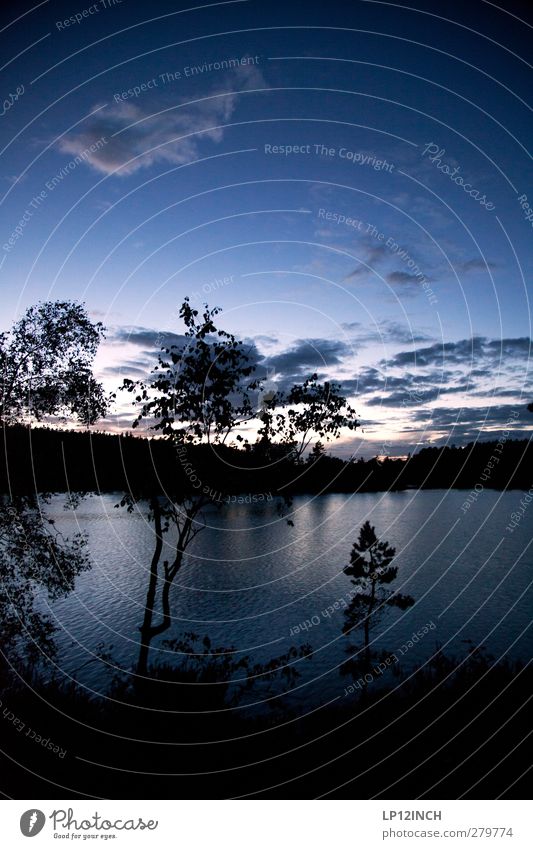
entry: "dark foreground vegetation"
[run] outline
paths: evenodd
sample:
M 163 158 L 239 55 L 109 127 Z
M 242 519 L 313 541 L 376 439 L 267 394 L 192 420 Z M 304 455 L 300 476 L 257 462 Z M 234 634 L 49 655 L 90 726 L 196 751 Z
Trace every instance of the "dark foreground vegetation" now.
M 375 681 L 345 696 L 350 680 L 339 678 L 339 700 L 326 708 L 300 715 L 275 698 L 265 710 L 242 707 L 267 695 L 269 683 L 255 672 L 203 643 L 204 656 L 174 665 L 151 667 L 149 681 L 121 673 L 105 699 L 62 680 L 45 682 L 28 671 L 5 687 L 2 695 L 1 756 L 3 775 L 9 775 L 9 793 L 16 798 L 54 798 L 62 793 L 70 798 L 225 798 L 245 795 L 266 798 L 372 798 L 522 798 L 528 784 L 529 754 L 524 742 L 530 729 L 528 703 L 533 690 L 532 668 L 506 662 L 495 663 L 483 652 L 471 652 L 462 663 L 437 652 L 430 664 L 411 673 L 396 667 Z M 278 680 L 273 667 L 265 677 Z M 295 663 L 312 663 L 312 659 L 300 657 Z M 227 683 L 240 677 L 243 682 L 238 686 Z
M 0 491 L 21 494 L 43 491 L 54 492 L 72 491 L 151 492 L 158 489 L 197 493 L 198 481 L 209 490 L 212 501 L 232 493 L 295 493 L 382 491 L 410 488 L 473 488 L 483 480 L 483 488 L 529 490 L 533 477 L 533 445 L 527 440 L 488 441 L 472 443 L 464 447 L 435 447 L 423 449 L 406 459 L 354 459 L 346 461 L 329 455 L 313 452 L 307 460 L 298 462 L 283 454 L 283 446 L 268 445 L 268 461 L 265 462 L 265 445 L 252 445 L 246 450 L 220 445 L 215 448 L 202 445 L 191 445 L 180 455 L 171 441 L 130 435 L 114 435 L 96 432 L 14 426 L 3 428 L 0 449 Z

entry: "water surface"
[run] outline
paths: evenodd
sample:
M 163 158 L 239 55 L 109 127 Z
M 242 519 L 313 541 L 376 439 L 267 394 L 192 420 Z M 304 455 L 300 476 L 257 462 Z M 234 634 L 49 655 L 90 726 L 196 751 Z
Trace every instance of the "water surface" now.
M 362 523 L 368 518 L 379 535 L 397 548 L 398 579 L 393 586 L 415 598 L 415 605 L 404 612 L 389 608 L 372 633 L 375 650 L 398 653 L 414 633 L 430 622 L 437 626 L 401 657 L 405 666 L 419 663 L 434 653 L 437 641 L 448 652 L 464 656 L 468 641 L 486 647 L 493 655 L 525 659 L 531 655 L 531 582 L 533 575 L 530 523 L 527 513 L 512 535 L 505 528 L 523 493 L 484 491 L 476 504 L 463 514 L 464 491 L 433 491 L 295 497 L 291 516 L 294 528 L 279 516 L 273 503 L 233 505 L 207 511 L 207 528 L 196 538 L 172 589 L 173 629 L 154 642 L 153 658 L 172 659 L 162 647 L 162 640 L 189 632 L 209 636 L 213 642 L 264 661 L 307 641 L 315 651 L 312 662 L 300 662 L 302 677 L 291 698 L 309 704 L 322 703 L 343 694 L 348 682 L 337 669 L 346 658 L 347 639 L 341 632 L 343 621 L 341 599 L 346 599 L 352 584 L 342 571 Z M 98 692 L 108 685 L 113 668 L 92 660 L 99 644 L 111 647 L 114 660 L 127 669 L 135 660 L 154 539 L 145 504 L 139 504 L 133 514 L 115 507 L 121 496 L 110 494 L 86 498 L 73 513 L 63 511 L 59 496 L 50 508 L 62 529 L 88 531 L 93 570 L 78 577 L 75 593 L 51 606 L 59 627 L 59 667 Z M 162 558 L 172 556 L 171 533 Z

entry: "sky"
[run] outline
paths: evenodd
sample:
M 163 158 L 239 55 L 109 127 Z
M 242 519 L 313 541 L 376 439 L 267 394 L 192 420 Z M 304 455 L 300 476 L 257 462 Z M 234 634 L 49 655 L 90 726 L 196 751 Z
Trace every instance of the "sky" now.
M 402 455 L 422 447 L 497 438 L 508 430 L 518 437 L 531 436 L 533 417 L 525 407 L 533 398 L 531 374 L 531 244 L 533 205 L 529 107 L 531 18 L 524 3 L 414 1 L 409 6 L 368 0 L 295 3 L 242 0 L 214 3 L 63 2 L 4 3 L 0 15 L 3 92 L 0 129 L 0 278 L 3 330 L 38 300 L 72 299 L 85 302 L 92 317 L 108 327 L 97 361 L 98 374 L 112 390 L 126 377 L 144 377 L 154 364 L 161 335 L 168 341 L 183 331 L 178 312 L 184 298 L 222 308 L 219 324 L 255 346 L 259 374 L 267 374 L 280 387 L 304 380 L 313 371 L 340 384 L 359 414 L 361 427 L 334 447 L 339 455 Z M 123 403 L 102 427 L 128 428 L 133 414 Z

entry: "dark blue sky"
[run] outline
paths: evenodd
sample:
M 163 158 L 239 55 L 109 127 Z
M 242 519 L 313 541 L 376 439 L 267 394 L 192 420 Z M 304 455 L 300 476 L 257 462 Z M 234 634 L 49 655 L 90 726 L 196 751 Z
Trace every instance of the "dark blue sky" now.
M 121 375 L 144 373 L 153 361 L 157 333 L 181 331 L 175 315 L 184 296 L 224 308 L 223 324 L 253 342 L 279 384 L 317 371 L 342 382 L 366 425 L 342 451 L 401 453 L 429 440 L 458 442 L 500 434 L 511 414 L 517 436 L 532 428 L 525 407 L 533 392 L 528 372 L 531 334 L 530 288 L 533 193 L 530 142 L 531 28 L 525 4 L 505 3 L 505 11 L 481 0 L 465 4 L 418 2 L 411 7 L 379 2 L 280 3 L 244 2 L 200 4 L 190 12 L 183 3 L 81 2 L 4 3 L 1 20 L 3 94 L 0 280 L 5 328 L 29 303 L 48 298 L 79 298 L 110 330 L 98 364 L 108 386 L 116 386 Z

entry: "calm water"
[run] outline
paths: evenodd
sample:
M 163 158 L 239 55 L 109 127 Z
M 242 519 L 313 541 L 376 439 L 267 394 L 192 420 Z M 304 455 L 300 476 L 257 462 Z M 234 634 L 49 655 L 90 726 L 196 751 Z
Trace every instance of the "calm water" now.
M 339 608 L 328 617 L 322 612 L 349 593 L 350 581 L 342 572 L 361 524 L 368 517 L 380 536 L 396 547 L 399 572 L 395 586 L 414 597 L 417 604 L 405 612 L 388 610 L 373 632 L 375 649 L 398 652 L 415 631 L 432 621 L 437 627 L 404 655 L 403 664 L 417 663 L 433 654 L 437 640 L 447 651 L 465 655 L 465 640 L 485 645 L 492 654 L 524 658 L 530 657 L 533 559 L 528 511 L 512 535 L 504 529 L 523 494 L 485 491 L 465 515 L 460 509 L 468 493 L 459 491 L 404 492 L 295 498 L 291 528 L 278 516 L 273 503 L 228 506 L 208 513 L 207 529 L 198 536 L 172 589 L 174 627 L 161 638 L 176 637 L 187 631 L 209 636 L 216 645 L 229 646 L 260 661 L 284 653 L 290 646 L 309 641 L 316 652 L 312 661 L 299 663 L 303 674 L 291 698 L 307 703 L 324 702 L 343 693 L 348 680 L 339 676 L 338 667 L 345 659 L 346 637 L 341 634 L 343 615 Z M 142 503 L 133 515 L 114 507 L 120 496 L 106 495 L 86 499 L 73 514 L 64 511 L 58 498 L 51 509 L 61 527 L 71 533 L 78 529 L 88 531 L 93 569 L 78 578 L 75 593 L 51 607 L 60 629 L 60 666 L 64 671 L 99 692 L 109 683 L 113 668 L 91 659 L 100 642 L 112 647 L 112 657 L 126 668 L 134 661 L 154 538 Z M 312 628 L 295 633 L 297 625 L 310 619 Z M 167 659 L 158 641 L 152 657 Z

